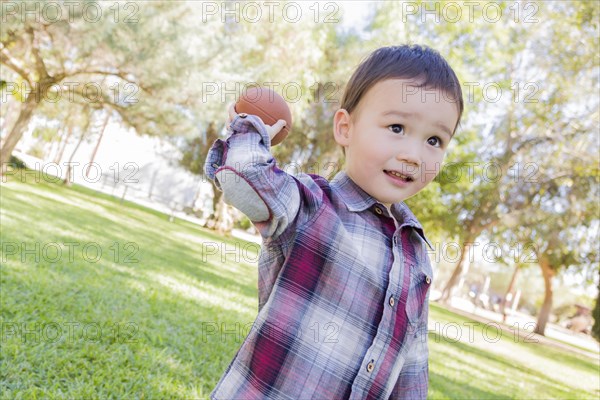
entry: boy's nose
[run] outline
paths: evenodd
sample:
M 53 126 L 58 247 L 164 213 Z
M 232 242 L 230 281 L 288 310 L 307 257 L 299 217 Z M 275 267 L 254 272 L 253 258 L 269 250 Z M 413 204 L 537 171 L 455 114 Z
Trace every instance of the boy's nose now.
M 421 158 L 417 146 L 404 146 L 398 152 L 396 156 L 397 160 L 415 167 L 419 166 L 421 162 Z

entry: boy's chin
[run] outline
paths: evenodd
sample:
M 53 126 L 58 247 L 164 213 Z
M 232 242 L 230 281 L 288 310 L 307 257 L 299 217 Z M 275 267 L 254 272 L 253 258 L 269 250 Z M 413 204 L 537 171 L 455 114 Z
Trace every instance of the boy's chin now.
M 412 197 L 417 194 L 415 193 L 411 193 L 406 195 L 397 197 L 384 197 L 378 198 L 377 196 L 373 196 L 377 201 L 386 206 L 389 208 L 392 204 L 396 203 L 400 203 L 411 197 Z
M 397 203 L 399 203 L 403 201 L 409 197 L 386 198 L 379 198 L 375 196 L 373 196 L 378 202 L 382 204 L 388 208 L 390 208 L 392 204 Z

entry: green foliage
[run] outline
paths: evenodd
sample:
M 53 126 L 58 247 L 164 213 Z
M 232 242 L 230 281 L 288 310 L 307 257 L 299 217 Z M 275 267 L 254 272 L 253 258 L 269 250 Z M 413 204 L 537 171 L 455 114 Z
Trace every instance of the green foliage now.
M 15 156 L 11 156 L 9 162 L 9 163 L 11 166 L 11 167 L 19 169 L 25 169 L 26 167 L 25 163 L 22 160 Z
M 57 138 L 58 129 L 54 127 L 46 126 L 39 126 L 34 129 L 34 130 L 32 134 L 33 137 L 39 139 L 44 142 L 49 142 Z
M 53 119 L 64 108 L 75 108 L 77 113 L 85 112 L 85 106 L 95 109 L 106 108 L 116 112 L 122 125 L 132 127 L 140 134 L 155 135 L 181 135 L 193 129 L 186 109 L 192 106 L 189 100 L 190 94 L 184 91 L 187 86 L 177 81 L 187 68 L 194 68 L 194 61 L 187 54 L 184 28 L 192 23 L 183 17 L 190 4 L 179 2 L 132 2 L 126 4 L 89 1 L 85 7 L 78 3 L 72 7 L 64 7 L 56 19 L 49 24 L 45 14 L 23 20 L 20 14 L 4 15 L 0 38 L 2 50 L 0 57 L 4 80 L 11 83 L 10 101 L 26 103 L 27 107 L 17 107 L 22 123 L 13 125 L 8 133 L 11 144 L 1 154 L 10 153 L 23 134 L 34 113 Z M 62 9 L 57 2 L 39 1 L 32 10 Z M 102 17 L 90 22 L 90 15 L 81 11 L 90 6 Z M 125 15 L 124 7 L 135 14 L 134 18 L 117 17 L 117 8 Z M 173 18 L 181 18 L 180 24 L 165 24 L 164 18 L 169 15 Z M 26 2 L 13 2 L 17 10 L 28 9 Z
M 204 164 L 207 157 L 208 151 L 218 136 L 216 128 L 216 124 L 211 122 L 208 125 L 203 135 L 184 139 L 182 144 L 180 144 L 180 148 L 182 155 L 178 161 L 180 166 L 197 175 L 204 175 Z
M 245 230 L 249 229 L 252 225 L 252 222 L 245 216 L 240 217 L 235 223 L 235 226 L 239 229 Z

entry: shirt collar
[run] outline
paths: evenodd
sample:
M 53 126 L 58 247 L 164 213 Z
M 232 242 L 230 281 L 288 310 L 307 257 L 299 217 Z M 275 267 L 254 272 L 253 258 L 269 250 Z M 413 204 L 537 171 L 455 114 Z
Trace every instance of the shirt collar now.
M 360 212 L 369 208 L 377 202 L 374 198 L 367 193 L 352 181 L 345 171 L 339 171 L 330 183 L 331 187 L 336 191 L 350 212 Z
M 380 203 L 361 188 L 347 175 L 345 171 L 339 171 L 329 184 L 345 204 L 348 210 L 352 212 L 360 212 Z M 405 202 L 398 202 L 391 205 L 391 210 L 392 214 L 400 224 L 405 224 L 414 227 L 432 250 L 434 250 L 424 234 L 422 226 Z M 382 204 L 382 209 L 386 208 Z

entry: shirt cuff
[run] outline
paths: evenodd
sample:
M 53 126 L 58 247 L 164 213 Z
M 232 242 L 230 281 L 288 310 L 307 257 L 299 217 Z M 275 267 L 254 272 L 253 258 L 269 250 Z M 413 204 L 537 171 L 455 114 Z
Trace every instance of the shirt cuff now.
M 250 115 L 238 114 L 230 124 L 228 131 L 229 136 L 226 140 L 218 139 L 216 140 L 209 151 L 205 162 L 204 169 L 205 174 L 209 179 L 213 180 L 218 188 L 221 189 L 219 182 L 215 179 L 215 175 L 218 169 L 226 165 L 226 160 L 227 150 L 236 140 L 235 136 L 241 136 L 249 134 L 258 134 L 262 138 L 260 142 L 269 150 L 271 142 L 265 126 L 263 122 L 258 116 Z
M 230 135 L 228 141 L 232 136 L 254 132 L 259 134 L 264 145 L 269 149 L 271 145 L 271 141 L 266 129 L 265 125 L 261 118 L 257 116 L 242 113 L 237 115 L 234 120 L 230 123 L 229 130 Z
M 218 169 L 222 166 L 224 157 L 226 143 L 222 139 L 217 139 L 213 144 L 207 156 L 204 167 L 204 173 L 209 179 L 214 181 L 218 188 L 220 189 L 220 185 L 215 179 L 215 174 Z

